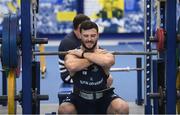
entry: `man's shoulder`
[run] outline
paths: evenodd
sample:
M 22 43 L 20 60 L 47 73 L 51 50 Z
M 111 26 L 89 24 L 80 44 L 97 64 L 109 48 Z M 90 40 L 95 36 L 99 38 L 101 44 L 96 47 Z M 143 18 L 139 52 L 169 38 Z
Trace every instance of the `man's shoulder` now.
M 65 38 L 61 40 L 61 44 L 69 44 L 74 42 L 74 40 L 70 37 L 65 37 Z
M 63 43 L 71 43 L 76 44 L 77 40 L 77 38 L 73 32 L 72 32 L 68 34 L 64 37 L 65 38 L 60 41 Z
M 70 34 L 69 32 L 66 36 L 65 34 L 64 40 L 69 39 L 75 38 L 76 37 L 72 31 Z

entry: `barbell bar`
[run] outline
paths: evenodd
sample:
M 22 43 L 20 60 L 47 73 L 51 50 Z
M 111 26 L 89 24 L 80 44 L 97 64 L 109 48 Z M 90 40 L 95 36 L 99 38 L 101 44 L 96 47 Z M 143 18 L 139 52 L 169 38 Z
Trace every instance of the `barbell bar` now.
M 32 98 L 34 101 L 41 100 L 49 100 L 49 96 L 47 95 L 33 94 L 32 93 Z M 21 95 L 19 94 L 20 95 L 15 95 L 14 98 L 15 101 L 23 101 L 21 100 L 22 98 L 22 93 Z M 0 101 L 7 101 L 8 100 L 8 96 L 7 95 L 3 95 L 1 96 L 0 97 Z
M 134 52 L 124 52 L 114 51 L 110 51 L 110 53 L 112 53 L 114 55 L 156 55 L 159 53 L 155 52 L 136 52 L 138 51 Z M 33 52 L 33 55 L 37 55 L 35 56 L 42 55 L 48 55 L 46 56 L 55 55 L 65 55 L 69 53 L 67 51 L 55 52 L 50 51 L 48 52 Z
M 38 38 L 36 39 L 32 37 L 32 44 L 48 44 L 48 38 Z M 21 36 L 18 36 L 17 39 L 16 38 L 16 43 L 19 44 L 21 43 L 21 38 L 18 38 L 19 37 Z M 2 42 L 3 38 L 0 38 L 0 44 L 2 44 Z
M 157 98 L 161 99 L 162 102 L 162 99 L 166 97 L 165 93 L 166 95 L 165 91 L 160 91 L 155 93 L 151 93 L 147 94 L 151 97 L 149 98 Z M 180 91 L 178 89 L 176 92 L 176 97 L 178 101 L 180 98 Z
M 134 68 L 126 67 L 124 68 L 110 68 L 110 72 L 123 72 L 136 71 L 141 71 L 145 69 L 141 68 Z
M 136 71 L 145 70 L 142 68 L 135 68 L 125 67 L 123 68 L 110 68 L 110 72 L 119 72 L 117 71 L 121 72 L 121 71 L 123 72 L 126 71 L 124 72 L 128 71 L 126 72 L 131 71 Z M 0 69 L 0 73 L 1 72 L 7 71 L 4 69 Z M 20 72 L 22 72 L 22 68 L 21 67 Z

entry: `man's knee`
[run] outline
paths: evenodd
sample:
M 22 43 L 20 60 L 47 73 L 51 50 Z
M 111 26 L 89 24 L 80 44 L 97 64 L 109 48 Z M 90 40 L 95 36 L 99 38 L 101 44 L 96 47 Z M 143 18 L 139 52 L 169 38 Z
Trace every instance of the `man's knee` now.
M 74 105 L 70 103 L 65 102 L 61 104 L 58 109 L 58 113 L 61 114 L 73 114 L 77 113 L 76 110 L 75 106 Z
M 107 112 L 107 113 L 120 114 L 128 114 L 129 112 L 129 107 L 128 103 L 123 100 L 119 98 L 114 100 L 113 100 L 109 106 Z

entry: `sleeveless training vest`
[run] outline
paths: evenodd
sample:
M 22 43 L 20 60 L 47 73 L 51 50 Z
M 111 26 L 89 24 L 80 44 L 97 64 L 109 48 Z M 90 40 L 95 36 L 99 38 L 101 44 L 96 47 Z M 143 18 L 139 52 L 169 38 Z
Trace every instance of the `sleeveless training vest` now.
M 80 90 L 93 91 L 97 91 L 102 90 L 107 88 L 106 83 L 107 85 L 107 80 L 108 76 L 104 71 L 102 67 L 96 64 L 93 64 L 91 65 L 87 68 L 77 72 L 72 76 L 74 83 L 74 88 L 76 88 Z

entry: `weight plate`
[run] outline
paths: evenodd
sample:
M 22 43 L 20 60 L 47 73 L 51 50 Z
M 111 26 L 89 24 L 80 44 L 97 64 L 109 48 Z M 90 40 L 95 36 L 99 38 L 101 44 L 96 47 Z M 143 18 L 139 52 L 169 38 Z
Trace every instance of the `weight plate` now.
M 16 14 L 11 14 L 10 19 L 10 58 L 9 56 L 10 62 L 10 68 L 16 68 L 18 64 L 18 55 L 17 52 L 18 54 L 17 48 L 18 50 L 17 45 L 17 37 L 18 33 L 17 35 L 18 31 L 18 19 Z
M 9 60 L 10 55 L 10 51 L 9 50 L 10 46 L 9 42 L 10 30 L 10 16 L 8 15 L 4 15 L 4 19 L 2 25 L 3 29 L 2 32 L 2 50 L 1 48 L 2 54 L 1 53 L 2 57 L 2 65 L 4 68 L 8 68 L 10 64 L 10 58 Z

